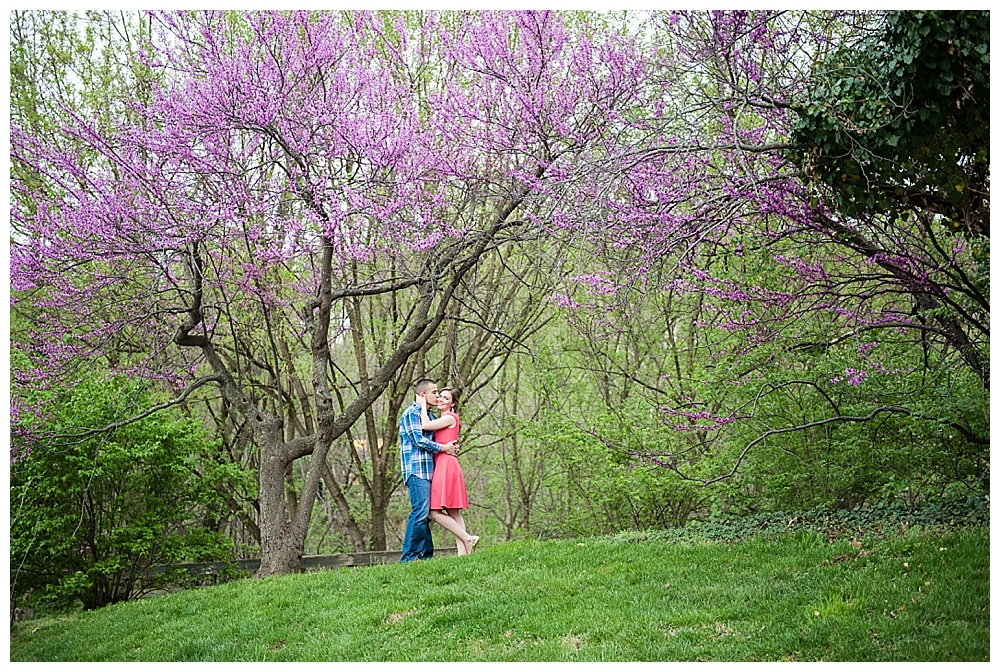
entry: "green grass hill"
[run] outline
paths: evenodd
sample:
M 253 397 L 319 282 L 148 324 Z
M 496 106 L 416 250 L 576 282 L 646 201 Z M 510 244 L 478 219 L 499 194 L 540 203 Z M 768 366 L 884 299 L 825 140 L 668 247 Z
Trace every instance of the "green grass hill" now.
M 11 629 L 11 661 L 926 661 L 988 661 L 990 648 L 989 525 L 942 531 L 915 530 L 858 542 L 804 531 L 734 543 L 659 540 L 622 537 L 511 543 L 484 548 L 470 556 L 246 580 L 118 604 L 92 612 L 79 611 L 17 623 Z

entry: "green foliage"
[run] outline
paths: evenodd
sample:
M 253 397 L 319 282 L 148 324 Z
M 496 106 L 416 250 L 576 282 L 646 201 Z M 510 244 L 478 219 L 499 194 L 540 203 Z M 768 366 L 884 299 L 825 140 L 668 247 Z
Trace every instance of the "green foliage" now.
M 576 507 L 564 507 L 557 516 L 548 516 L 545 520 L 546 536 L 573 536 L 620 530 L 668 527 L 683 524 L 690 514 L 704 507 L 706 494 L 692 483 L 680 480 L 675 474 L 648 460 L 642 455 L 667 452 L 673 437 L 659 426 L 649 408 L 630 404 L 611 411 L 595 409 L 578 420 L 552 415 L 523 431 L 523 438 L 537 441 L 559 460 L 563 468 L 558 479 L 553 478 L 549 485 L 572 494 Z
M 803 531 L 735 544 L 589 539 L 512 543 L 478 550 L 471 556 L 244 581 L 110 606 L 104 609 L 15 625 L 11 639 L 11 661 L 785 661 L 988 661 L 990 652 L 989 529 L 983 526 L 942 532 L 914 531 L 864 541 L 863 547 Z
M 863 503 L 932 501 L 953 490 L 988 489 L 989 401 L 974 373 L 956 361 L 956 351 L 915 346 L 913 333 L 891 329 L 857 330 L 834 311 L 799 319 L 750 304 L 759 325 L 753 333 L 712 328 L 731 307 L 719 299 L 720 311 L 704 296 L 663 292 L 595 297 L 579 292 L 574 300 L 597 303 L 595 310 L 565 312 L 572 329 L 553 325 L 533 343 L 532 376 L 522 386 L 537 391 L 541 408 L 534 420 L 518 427 L 519 441 L 538 446 L 546 461 L 557 466 L 532 512 L 533 531 L 543 537 L 681 526 L 686 520 L 724 512 L 745 514 L 817 508 L 849 509 Z M 710 271 L 722 279 L 734 277 L 773 292 L 798 292 L 803 285 L 777 259 L 780 254 L 834 272 L 836 250 L 786 241 L 759 249 L 743 244 L 741 254 L 716 257 Z M 893 294 L 873 292 L 865 309 L 875 311 L 897 299 Z M 610 309 L 629 313 L 611 328 L 601 321 Z M 626 282 L 607 270 L 609 282 Z M 756 336 L 762 340 L 749 349 L 746 342 Z M 876 408 L 892 409 L 868 417 Z
M 884 25 L 862 44 L 845 46 L 817 65 L 816 82 L 808 101 L 802 104 L 790 139 L 804 148 L 793 153 L 793 159 L 833 189 L 839 209 L 850 216 L 871 213 L 895 215 L 914 208 L 944 215 L 958 228 L 989 234 L 989 64 L 990 19 L 988 11 L 889 11 Z
M 892 315 L 900 310 L 898 292 L 884 290 L 863 266 L 854 280 L 858 290 L 825 297 L 822 282 L 803 279 L 776 260 L 797 259 L 838 279 L 849 275 L 848 261 L 833 246 L 785 240 L 758 249 L 747 243 L 739 256 L 723 254 L 711 260 L 711 271 L 723 280 L 737 277 L 750 286 L 777 293 L 786 292 L 830 302 L 832 309 L 803 315 L 795 302 L 785 309 L 716 300 L 724 311 L 749 310 L 753 331 L 691 327 L 690 339 L 681 332 L 678 343 L 695 354 L 688 368 L 652 367 L 660 353 L 650 346 L 627 372 L 664 390 L 662 403 L 679 410 L 704 411 L 709 418 L 689 420 L 678 413 L 662 416 L 662 433 L 671 433 L 675 425 L 692 427 L 659 444 L 687 477 L 707 480 L 720 479 L 738 465 L 736 474 L 708 486 L 714 510 L 750 513 L 818 507 L 849 508 L 859 504 L 898 499 L 910 503 L 939 497 L 950 488 L 989 488 L 989 398 L 976 374 L 961 362 L 955 349 L 935 347 L 921 331 L 873 327 L 866 317 L 859 325 L 855 314 Z M 688 306 L 659 315 L 646 304 L 632 328 L 650 341 L 681 319 Z M 938 230 L 938 239 L 946 246 L 957 245 L 959 237 Z
M 232 558 L 232 551 L 223 536 L 205 527 L 200 519 L 220 505 L 214 487 L 195 471 L 194 456 L 208 442 L 195 421 L 158 414 L 107 432 L 88 434 L 87 429 L 104 427 L 120 421 L 148 401 L 141 385 L 121 380 L 92 381 L 57 394 L 56 412 L 26 437 L 28 449 L 11 466 L 11 592 L 15 602 L 68 604 L 78 600 L 88 609 L 132 598 L 177 582 L 184 574 L 142 575 L 151 565 Z M 30 419 L 22 417 L 23 429 Z
M 792 380 L 797 376 L 816 385 L 794 386 L 763 404 L 761 421 L 784 417 L 786 426 L 803 425 L 829 418 L 868 418 L 860 421 L 841 421 L 772 437 L 754 448 L 742 476 L 758 486 L 758 511 L 770 508 L 799 509 L 815 506 L 851 507 L 859 503 L 901 499 L 911 502 L 937 497 L 952 487 L 988 489 L 988 446 L 967 440 L 967 436 L 989 438 L 988 401 L 973 373 L 945 358 L 915 350 L 905 343 L 887 342 L 859 342 L 802 357 L 771 373 L 773 383 Z M 852 385 L 845 372 L 855 367 L 868 371 L 864 378 Z M 873 409 L 905 409 L 906 413 L 889 410 L 869 418 Z M 865 360 L 858 360 L 857 349 L 868 347 Z
M 620 542 L 655 540 L 674 542 L 741 542 L 756 538 L 774 539 L 790 533 L 820 534 L 831 540 L 843 538 L 856 539 L 879 539 L 895 535 L 910 528 L 945 530 L 967 526 L 990 525 L 989 496 L 975 491 L 949 495 L 938 500 L 909 505 L 904 502 L 879 503 L 846 509 L 816 507 L 800 513 L 773 511 L 748 515 L 736 515 L 728 512 L 713 516 L 705 520 L 696 520 L 681 528 L 619 533 L 610 538 Z

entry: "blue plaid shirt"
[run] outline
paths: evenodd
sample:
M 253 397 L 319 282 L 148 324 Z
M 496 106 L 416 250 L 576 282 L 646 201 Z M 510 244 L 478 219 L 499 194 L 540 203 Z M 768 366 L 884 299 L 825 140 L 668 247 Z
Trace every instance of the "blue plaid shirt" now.
M 400 420 L 399 435 L 402 480 L 404 485 L 411 474 L 427 480 L 432 480 L 434 468 L 433 457 L 435 453 L 439 452 L 442 445 L 432 440 L 433 432 L 421 430 L 421 408 L 415 401 L 410 408 L 405 410 Z M 428 414 L 431 419 L 435 419 L 429 410 Z

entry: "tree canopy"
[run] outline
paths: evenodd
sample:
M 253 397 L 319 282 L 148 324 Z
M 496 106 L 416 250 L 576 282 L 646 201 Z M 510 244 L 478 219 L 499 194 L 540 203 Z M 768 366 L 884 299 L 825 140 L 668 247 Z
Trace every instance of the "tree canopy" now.
M 798 118 L 792 130 L 791 141 L 804 147 L 797 151 L 797 162 L 833 190 L 839 210 L 853 217 L 877 212 L 891 217 L 914 211 L 944 216 L 952 225 L 974 234 L 989 236 L 989 204 L 990 28 L 988 11 L 904 11 L 887 13 L 883 23 L 820 60 L 808 98 L 797 109 Z

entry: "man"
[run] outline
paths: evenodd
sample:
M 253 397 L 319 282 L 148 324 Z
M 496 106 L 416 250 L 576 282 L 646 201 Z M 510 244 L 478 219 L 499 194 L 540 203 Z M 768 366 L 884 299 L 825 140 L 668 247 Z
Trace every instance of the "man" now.
M 433 543 L 429 520 L 431 482 L 434 467 L 433 456 L 440 451 L 454 455 L 458 454 L 457 440 L 443 445 L 432 440 L 433 432 L 421 430 L 421 409 L 417 399 L 423 397 L 429 410 L 437 406 L 438 400 L 438 390 L 435 381 L 425 378 L 414 383 L 415 396 L 413 405 L 404 411 L 400 421 L 399 434 L 402 479 L 408 489 L 411 506 L 402 548 L 401 562 L 433 558 Z

